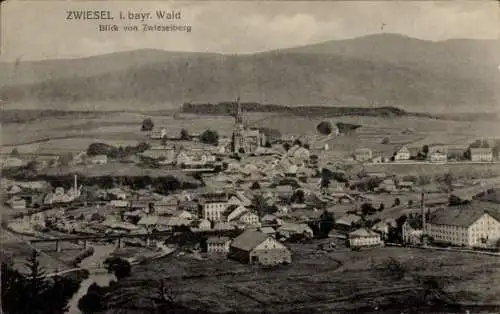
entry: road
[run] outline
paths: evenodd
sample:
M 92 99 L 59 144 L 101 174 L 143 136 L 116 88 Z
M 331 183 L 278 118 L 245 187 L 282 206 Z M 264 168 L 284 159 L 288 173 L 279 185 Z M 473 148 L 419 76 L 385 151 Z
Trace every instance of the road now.
M 115 249 L 115 245 L 93 245 L 94 251 L 93 255 L 83 260 L 80 265 L 82 269 L 87 269 L 90 277 L 81 282 L 79 290 L 74 294 L 68 305 L 68 309 L 67 313 L 72 314 L 79 314 L 81 313 L 78 307 L 78 301 L 86 294 L 89 287 L 94 283 L 96 283 L 100 286 L 108 286 L 111 281 L 116 279 L 114 275 L 106 272 L 108 271 L 103 271 L 103 262 Z

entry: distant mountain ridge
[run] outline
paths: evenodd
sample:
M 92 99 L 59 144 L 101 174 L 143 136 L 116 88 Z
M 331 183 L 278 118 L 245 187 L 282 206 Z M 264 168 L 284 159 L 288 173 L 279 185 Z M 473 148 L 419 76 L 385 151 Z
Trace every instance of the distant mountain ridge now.
M 9 63 L 0 63 L 0 99 L 13 106 L 18 103 L 53 109 L 60 109 L 75 106 L 83 110 L 94 108 L 97 102 L 105 110 L 135 109 L 139 106 L 150 110 L 171 109 L 183 103 L 198 100 L 215 103 L 225 99 L 233 99 L 237 95 L 255 102 L 295 106 L 304 104 L 317 105 L 333 105 L 347 107 L 395 107 L 414 112 L 497 111 L 500 97 L 500 41 L 459 39 L 440 42 L 430 42 L 393 34 L 381 34 L 247 55 L 227 55 L 205 53 L 170 52 L 150 49 L 116 53 L 79 59 L 55 60 Z

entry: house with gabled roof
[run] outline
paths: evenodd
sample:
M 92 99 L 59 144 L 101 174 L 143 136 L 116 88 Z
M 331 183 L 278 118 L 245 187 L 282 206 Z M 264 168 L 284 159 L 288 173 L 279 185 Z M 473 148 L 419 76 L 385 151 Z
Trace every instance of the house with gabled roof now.
M 260 226 L 259 216 L 256 214 L 252 212 L 244 212 L 239 218 L 239 222 L 242 223 L 247 226 Z
M 405 146 L 403 146 L 396 152 L 394 156 L 394 160 L 397 161 L 409 160 L 411 156 L 409 149 Z
M 380 234 L 371 230 L 367 228 L 361 228 L 349 233 L 348 237 L 349 241 L 349 246 L 354 249 L 365 247 L 375 247 L 383 245 Z
M 335 224 L 340 227 L 350 227 L 356 224 L 362 220 L 362 217 L 358 215 L 349 213 L 350 214 L 345 215 L 338 219 L 336 219 Z
M 229 253 L 230 258 L 238 260 L 243 263 L 253 264 L 272 265 L 287 263 L 291 263 L 291 251 L 284 245 L 271 236 L 257 230 L 249 230 L 251 229 L 245 231 L 233 240 L 230 246 Z
M 226 219 L 228 223 L 229 222 L 236 220 L 240 217 L 245 213 L 249 211 L 249 209 L 241 205 L 230 205 L 227 209 L 227 211 L 226 211 L 228 214 Z

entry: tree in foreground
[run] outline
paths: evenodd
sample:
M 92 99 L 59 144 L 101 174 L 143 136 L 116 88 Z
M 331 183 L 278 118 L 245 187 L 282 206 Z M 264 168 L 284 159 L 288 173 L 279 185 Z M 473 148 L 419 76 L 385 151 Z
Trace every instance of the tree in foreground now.
M 113 273 L 116 277 L 119 280 L 124 278 L 130 276 L 131 272 L 131 266 L 129 262 L 121 258 L 117 257 L 112 257 L 105 260 L 104 264 L 109 273 Z
M 35 249 L 27 259 L 26 266 L 28 270 L 28 274 L 24 275 L 13 269 L 12 264 L 2 260 L 2 309 L 5 313 L 48 314 L 62 314 L 67 312 L 68 308 L 68 303 L 71 298 L 78 289 L 80 284 L 79 280 L 58 276 L 47 278 L 39 262 L 39 254 Z
M 102 297 L 104 293 L 103 288 L 94 283 L 89 287 L 87 292 L 78 302 L 78 308 L 82 313 L 86 314 L 90 314 L 103 311 L 104 309 L 103 299 Z
M 26 265 L 29 271 L 26 279 L 26 296 L 29 301 L 33 307 L 43 307 L 44 300 L 41 298 L 47 288 L 47 284 L 45 280 L 44 281 L 45 274 L 43 270 L 40 266 L 39 260 L 38 260 L 40 253 L 35 250 L 33 250 L 31 255 L 27 258 Z

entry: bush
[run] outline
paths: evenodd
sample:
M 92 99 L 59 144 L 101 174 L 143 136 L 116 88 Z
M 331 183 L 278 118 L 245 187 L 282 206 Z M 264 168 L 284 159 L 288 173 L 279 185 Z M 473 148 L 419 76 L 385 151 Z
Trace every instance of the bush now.
M 391 207 L 395 207 L 400 205 L 401 203 L 400 199 L 398 198 L 397 197 L 394 201 L 393 206 Z
M 218 133 L 217 132 L 213 130 L 207 129 L 200 135 L 200 141 L 203 143 L 213 145 L 218 145 L 219 137 Z
M 250 189 L 255 190 L 255 189 L 259 189 L 261 188 L 259 183 L 256 181 L 250 186 Z
M 20 157 L 20 154 L 18 150 L 16 149 L 18 148 L 13 148 L 13 149 L 10 154 L 11 157 L 16 157 L 16 158 Z
M 373 204 L 367 203 L 363 203 L 361 207 L 362 214 L 366 216 L 366 215 L 370 215 L 375 213 L 378 211 L 371 205 Z
M 328 135 L 332 133 L 333 128 L 331 123 L 327 121 L 323 121 L 319 123 L 316 128 L 319 133 L 323 135 Z
M 150 117 L 142 121 L 141 131 L 149 131 L 153 130 L 154 126 L 154 124 Z
M 117 257 L 112 257 L 105 260 L 104 264 L 109 273 L 113 273 L 116 277 L 119 280 L 124 278 L 130 276 L 131 272 L 131 266 L 129 262 L 121 258 Z
M 293 143 L 293 146 L 302 146 L 302 142 L 300 140 L 296 139 Z
M 190 136 L 187 130 L 186 129 L 182 129 L 180 133 L 180 139 L 183 140 L 189 140 L 190 138 Z

